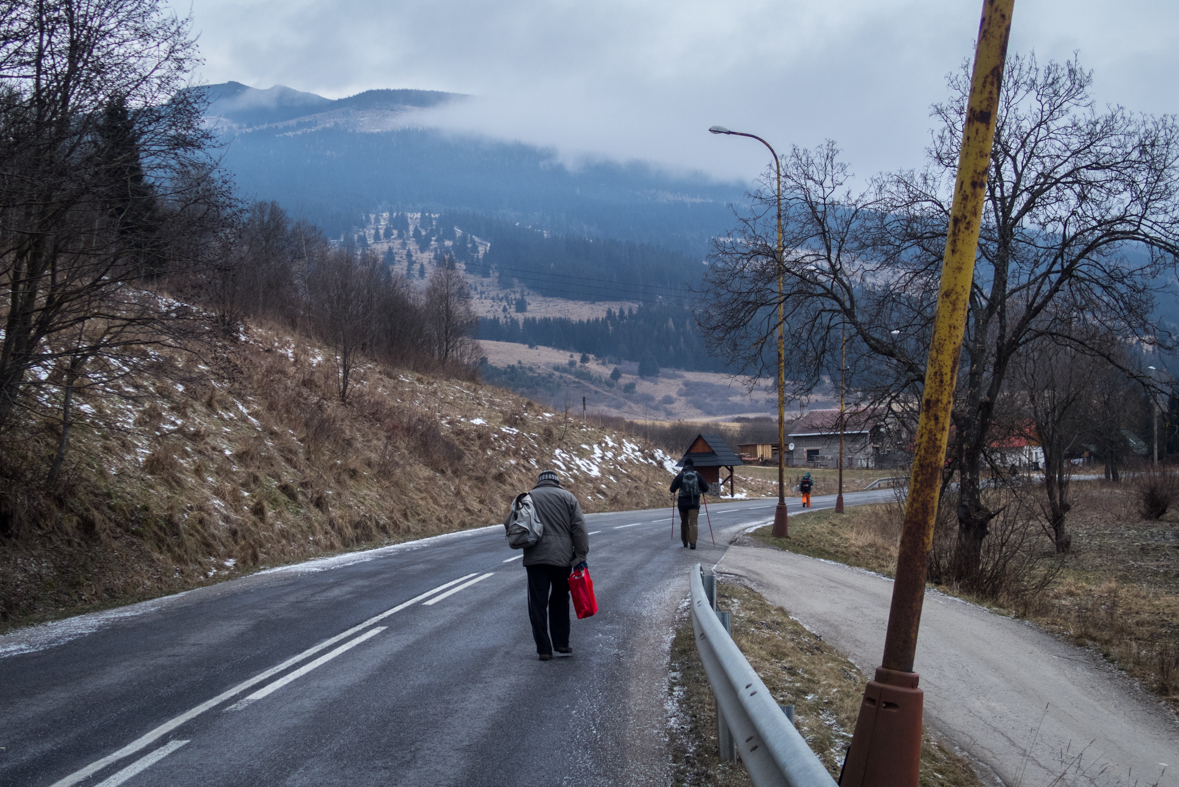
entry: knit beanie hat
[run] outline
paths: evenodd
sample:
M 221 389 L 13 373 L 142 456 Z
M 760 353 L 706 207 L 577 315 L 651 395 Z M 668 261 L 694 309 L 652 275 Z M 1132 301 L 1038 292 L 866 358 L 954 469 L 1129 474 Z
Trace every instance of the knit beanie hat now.
M 694 468 L 694 460 L 690 458 L 686 458 L 683 462 L 684 468 Z
M 547 481 L 551 481 L 560 484 L 557 474 L 551 470 L 545 470 L 538 475 L 537 482 L 538 484 Z

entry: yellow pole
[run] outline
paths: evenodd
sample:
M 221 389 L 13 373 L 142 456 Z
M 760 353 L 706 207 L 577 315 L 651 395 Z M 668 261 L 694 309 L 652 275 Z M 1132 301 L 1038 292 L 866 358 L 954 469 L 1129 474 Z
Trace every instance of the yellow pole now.
M 936 315 L 926 377 L 882 665 L 867 686 L 841 783 L 845 787 L 866 785 L 915 787 L 918 782 L 923 697 L 913 665 L 925 585 L 927 559 L 931 547 L 961 349 L 972 281 L 1014 0 L 984 0 L 946 246 Z

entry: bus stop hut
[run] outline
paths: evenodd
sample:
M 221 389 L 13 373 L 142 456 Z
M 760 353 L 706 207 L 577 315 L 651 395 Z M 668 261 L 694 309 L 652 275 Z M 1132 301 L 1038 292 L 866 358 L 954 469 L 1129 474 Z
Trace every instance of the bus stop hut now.
M 682 468 L 684 460 L 691 458 L 698 473 L 711 486 L 716 485 L 721 493 L 726 480 L 730 485 L 730 496 L 734 496 L 734 467 L 744 463 L 719 435 L 701 433 L 695 439 L 676 466 Z M 726 478 L 721 477 L 721 469 L 729 471 Z

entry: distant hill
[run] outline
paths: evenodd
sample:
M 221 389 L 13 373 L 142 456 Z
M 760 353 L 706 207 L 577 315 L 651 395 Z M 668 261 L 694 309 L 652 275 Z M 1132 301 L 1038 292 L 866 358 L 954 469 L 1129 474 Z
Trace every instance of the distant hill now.
M 733 222 L 729 204 L 745 201 L 743 183 L 718 183 L 701 174 L 670 175 L 643 163 L 589 162 L 572 170 L 561 163 L 555 150 L 483 137 L 455 135 L 414 123 L 415 112 L 468 98 L 459 94 L 414 90 L 375 90 L 336 100 L 279 86 L 262 91 L 232 82 L 202 88 L 210 100 L 207 117 L 226 143 L 224 161 L 246 199 L 276 200 L 297 216 L 316 222 L 335 238 L 364 224 L 361 216 L 377 210 L 460 212 L 485 215 L 563 235 L 613 239 L 662 246 L 702 260 L 712 236 L 727 231 Z
M 205 116 L 220 127 L 247 128 L 285 123 L 290 121 L 338 113 L 342 110 L 377 111 L 397 114 L 407 110 L 433 107 L 465 96 L 435 91 L 409 90 L 370 90 L 346 98 L 334 100 L 279 85 L 265 90 L 258 90 L 234 81 L 200 88 L 209 101 Z

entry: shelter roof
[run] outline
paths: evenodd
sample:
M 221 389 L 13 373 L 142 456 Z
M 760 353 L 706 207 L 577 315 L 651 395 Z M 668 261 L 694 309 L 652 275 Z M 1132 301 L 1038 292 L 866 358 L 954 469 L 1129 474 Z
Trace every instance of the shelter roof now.
M 740 457 L 732 450 L 721 436 L 713 434 L 701 434 L 697 436 L 676 466 L 682 466 L 684 459 L 691 458 L 695 467 L 731 467 L 745 464 Z

